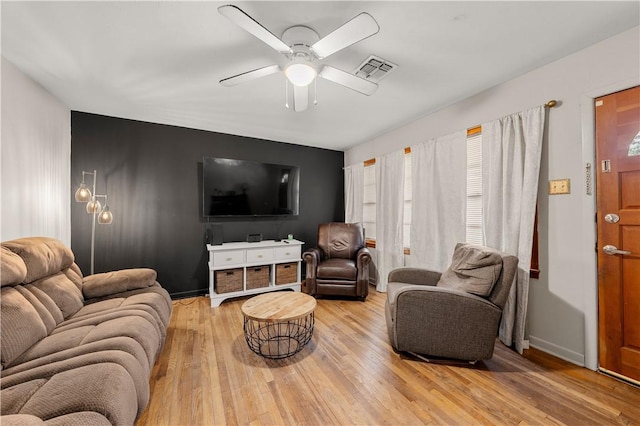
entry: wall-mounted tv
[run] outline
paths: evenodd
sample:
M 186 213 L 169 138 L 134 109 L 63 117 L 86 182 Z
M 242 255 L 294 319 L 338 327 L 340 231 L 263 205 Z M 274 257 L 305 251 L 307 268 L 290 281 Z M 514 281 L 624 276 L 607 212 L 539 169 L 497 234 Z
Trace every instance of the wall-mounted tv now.
M 295 166 L 266 163 L 224 158 L 203 157 L 203 216 L 231 217 L 236 216 L 297 216 L 299 212 L 299 167 Z

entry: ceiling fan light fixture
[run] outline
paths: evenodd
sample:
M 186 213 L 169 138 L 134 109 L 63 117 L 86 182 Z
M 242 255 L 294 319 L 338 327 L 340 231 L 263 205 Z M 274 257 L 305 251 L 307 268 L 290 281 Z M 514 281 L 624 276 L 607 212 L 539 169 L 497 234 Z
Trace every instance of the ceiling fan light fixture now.
M 301 87 L 305 87 L 312 83 L 317 76 L 317 72 L 314 67 L 309 64 L 305 62 L 292 62 L 285 68 L 284 72 L 287 78 L 293 85 Z

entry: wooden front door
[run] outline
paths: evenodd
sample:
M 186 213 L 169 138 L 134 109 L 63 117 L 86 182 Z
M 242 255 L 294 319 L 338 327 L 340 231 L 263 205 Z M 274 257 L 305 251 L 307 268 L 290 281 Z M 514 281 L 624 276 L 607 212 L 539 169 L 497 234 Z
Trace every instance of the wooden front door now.
M 599 330 L 599 364 L 601 369 L 640 382 L 640 86 L 596 99 L 595 108 L 596 114 L 597 188 L 598 264 Z

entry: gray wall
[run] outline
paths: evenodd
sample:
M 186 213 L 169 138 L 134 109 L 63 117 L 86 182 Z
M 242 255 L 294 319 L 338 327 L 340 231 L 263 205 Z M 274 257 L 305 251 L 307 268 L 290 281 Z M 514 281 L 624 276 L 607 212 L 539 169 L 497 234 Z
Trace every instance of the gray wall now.
M 97 225 L 96 238 L 95 271 L 99 272 L 128 267 L 151 267 L 158 271 L 159 280 L 175 298 L 203 294 L 208 290 L 208 273 L 204 234 L 208 223 L 222 223 L 225 242 L 245 240 L 248 233 L 261 233 L 264 239 L 282 238 L 291 233 L 295 238 L 306 242 L 304 248 L 315 246 L 318 223 L 344 220 L 343 171 L 343 152 L 301 146 L 185 128 L 141 122 L 72 111 L 71 166 L 72 191 L 81 183 L 82 171 L 98 171 L 97 194 L 108 194 L 108 203 L 115 218 L 111 225 Z M 296 217 L 281 218 L 209 219 L 202 217 L 202 160 L 204 156 L 230 158 L 300 166 L 300 214 Z M 76 255 L 76 260 L 85 274 L 89 273 L 91 218 L 84 210 L 85 205 L 71 201 L 71 245 Z
M 637 27 L 450 106 L 345 152 L 345 164 L 349 165 L 387 152 L 470 127 L 556 99 L 562 104 L 548 112 L 548 135 L 543 151 L 538 199 L 541 279 L 531 281 L 529 304 L 528 333 L 531 345 L 573 362 L 593 369 L 597 368 L 597 283 L 594 222 L 595 197 L 585 194 L 585 163 L 592 163 L 596 172 L 593 132 L 594 125 L 593 98 L 640 84 L 640 31 Z M 547 193 L 547 180 L 560 178 L 571 178 L 571 194 L 549 197 Z

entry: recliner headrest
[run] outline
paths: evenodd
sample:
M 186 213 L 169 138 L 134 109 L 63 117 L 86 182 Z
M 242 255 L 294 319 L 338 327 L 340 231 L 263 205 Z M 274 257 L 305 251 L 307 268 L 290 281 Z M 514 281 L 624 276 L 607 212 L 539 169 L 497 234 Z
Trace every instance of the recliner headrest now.
M 28 284 L 39 279 L 59 272 L 71 266 L 74 261 L 74 255 L 70 248 L 66 246 L 60 241 L 56 239 L 47 237 L 29 237 L 8 241 L 2 243 L 2 247 L 6 248 L 20 257 L 26 266 L 26 275 L 23 282 Z M 3 256 L 2 263 L 5 261 Z

